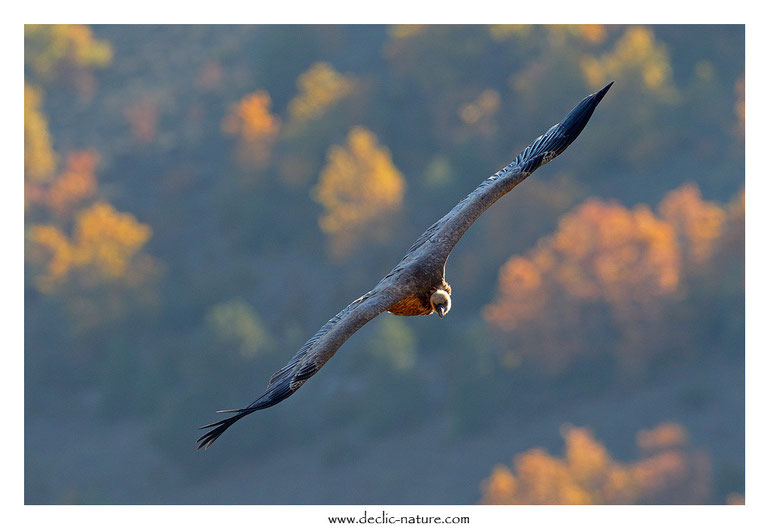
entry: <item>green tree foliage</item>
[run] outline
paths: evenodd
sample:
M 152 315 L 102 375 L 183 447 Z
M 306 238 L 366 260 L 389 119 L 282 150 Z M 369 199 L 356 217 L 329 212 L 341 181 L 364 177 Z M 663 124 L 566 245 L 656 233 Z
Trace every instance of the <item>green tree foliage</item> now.
M 369 349 L 372 354 L 386 363 L 392 369 L 398 372 L 408 372 L 414 369 L 416 361 L 417 349 L 416 339 L 412 330 L 406 323 L 399 319 L 393 318 L 387 318 L 380 321 L 377 325 L 377 332 L 374 338 L 370 340 Z
M 259 316 L 250 304 L 238 299 L 215 304 L 206 314 L 206 321 L 220 340 L 227 342 L 234 342 L 240 355 L 247 359 L 252 358 L 269 348 L 272 341 L 264 327 Z

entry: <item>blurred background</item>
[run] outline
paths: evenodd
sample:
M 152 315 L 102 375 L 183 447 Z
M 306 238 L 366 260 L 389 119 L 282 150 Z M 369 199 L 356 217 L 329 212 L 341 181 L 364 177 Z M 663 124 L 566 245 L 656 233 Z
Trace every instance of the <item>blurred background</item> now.
M 744 503 L 744 26 L 126 26 L 25 26 L 25 499 L 27 504 L 321 504 Z M 448 261 L 447 279 L 453 286 L 453 309 L 447 318 L 380 316 L 352 337 L 326 367 L 291 399 L 236 424 L 207 452 L 195 451 L 199 426 L 219 419 L 214 410 L 244 406 L 263 390 L 267 381 L 325 321 L 387 274 L 421 232 L 583 99 L 612 80 L 615 84 L 578 140 L 563 154 L 498 202 L 465 235 Z

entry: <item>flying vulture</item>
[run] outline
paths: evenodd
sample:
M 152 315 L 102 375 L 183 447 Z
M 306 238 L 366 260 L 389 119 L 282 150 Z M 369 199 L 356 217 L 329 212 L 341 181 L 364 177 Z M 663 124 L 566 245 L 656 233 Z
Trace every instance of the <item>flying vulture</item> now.
M 612 85 L 611 82 L 601 90 L 584 98 L 562 121 L 553 126 L 519 154 L 510 164 L 485 180 L 448 213 L 432 225 L 420 236 L 397 266 L 371 290 L 351 303 L 331 319 L 307 341 L 285 366 L 273 374 L 264 393 L 245 408 L 220 411 L 234 415 L 200 428 L 211 429 L 198 439 L 198 449 L 207 448 L 231 425 L 252 412 L 270 407 L 289 397 L 323 366 L 358 329 L 384 311 L 403 316 L 438 314 L 441 319 L 451 310 L 451 287 L 445 280 L 445 264 L 453 248 L 473 222 L 496 201 L 525 179 L 538 168 L 562 153 L 580 134 L 597 106 Z

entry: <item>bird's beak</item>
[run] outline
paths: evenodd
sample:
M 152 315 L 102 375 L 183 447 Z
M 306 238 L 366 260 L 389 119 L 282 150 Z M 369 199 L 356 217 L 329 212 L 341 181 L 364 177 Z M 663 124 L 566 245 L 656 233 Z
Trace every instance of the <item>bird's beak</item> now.
M 439 306 L 437 309 L 437 314 L 438 312 L 439 317 L 443 319 L 443 317 L 446 312 L 444 307 L 443 306 Z

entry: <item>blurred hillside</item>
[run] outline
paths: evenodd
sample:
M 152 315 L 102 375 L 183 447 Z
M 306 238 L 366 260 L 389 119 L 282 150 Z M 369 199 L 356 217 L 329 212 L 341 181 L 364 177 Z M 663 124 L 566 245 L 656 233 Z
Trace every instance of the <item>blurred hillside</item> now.
M 419 503 L 532 502 L 723 503 L 743 493 L 744 459 L 744 30 L 737 26 L 36 26 L 25 27 L 25 486 L 27 503 Z M 421 232 L 586 96 L 613 79 L 616 83 L 575 145 L 498 202 L 466 234 L 448 261 L 447 278 L 453 289 L 453 309 L 447 318 L 380 316 L 349 340 L 330 364 L 291 399 L 236 425 L 206 453 L 195 451 L 196 428 L 215 419 L 214 410 L 244 406 L 320 325 L 387 274 Z M 641 441 L 659 425 L 678 435 L 652 450 Z M 527 473 L 552 479 L 527 482 Z

